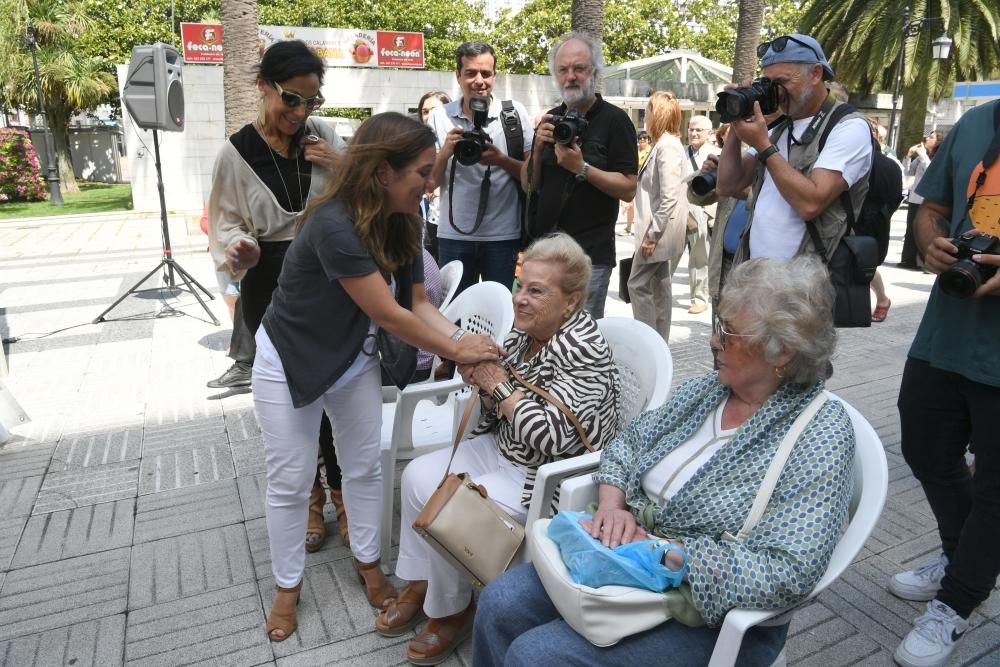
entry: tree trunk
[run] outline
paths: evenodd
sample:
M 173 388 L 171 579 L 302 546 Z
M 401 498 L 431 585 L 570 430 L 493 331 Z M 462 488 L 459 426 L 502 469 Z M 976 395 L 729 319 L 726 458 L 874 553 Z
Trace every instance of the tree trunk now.
M 909 84 L 904 84 L 902 91 L 903 101 L 899 119 L 899 131 L 896 146 L 897 157 L 905 156 L 909 147 L 918 143 L 923 139 L 927 112 L 927 105 L 929 86 L 928 78 L 924 76 L 918 76 Z
M 49 135 L 52 142 L 53 152 L 55 156 L 60 189 L 63 194 L 70 193 L 78 193 L 80 190 L 75 177 L 72 164 L 67 128 L 72 111 L 60 106 L 53 105 L 46 108 L 46 119 L 49 129 Z M 47 179 L 48 174 L 47 169 L 45 175 Z
M 258 95 L 254 84 L 255 76 L 253 68 L 259 62 L 257 8 L 255 0 L 221 0 L 221 19 L 225 43 L 223 80 L 224 88 L 225 132 L 227 137 L 254 120 L 258 112 Z
M 756 49 L 761 39 L 763 21 L 764 5 L 763 0 L 739 0 L 739 16 L 734 58 L 733 82 L 739 83 L 753 78 L 757 68 L 758 59 L 756 53 Z
M 571 19 L 572 30 L 588 34 L 595 38 L 599 43 L 603 43 L 604 15 L 604 0 L 572 0 Z

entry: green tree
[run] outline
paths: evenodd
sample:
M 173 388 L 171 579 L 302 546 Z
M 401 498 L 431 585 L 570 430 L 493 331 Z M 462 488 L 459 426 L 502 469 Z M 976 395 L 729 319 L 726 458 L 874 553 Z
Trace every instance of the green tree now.
M 62 192 L 79 192 L 73 171 L 67 129 L 71 116 L 76 112 L 93 107 L 107 100 L 115 89 L 115 80 L 95 57 L 81 55 L 80 40 L 93 29 L 93 23 L 75 0 L 0 0 L 0 102 L 8 106 L 38 111 L 32 57 L 24 39 L 29 19 L 35 35 L 43 101 L 52 138 Z
M 925 3 L 914 3 L 911 21 L 918 22 L 929 17 L 942 17 L 942 21 L 927 22 L 917 35 L 905 40 L 901 122 L 899 136 L 895 148 L 901 154 L 923 136 L 927 99 L 947 96 L 955 81 L 985 79 L 1000 69 L 1000 6 L 995 2 L 929 0 Z M 903 27 L 903 9 L 909 0 L 812 0 L 807 6 L 801 22 L 802 30 L 811 33 L 823 44 L 840 81 L 852 92 L 863 94 L 879 91 L 893 92 L 897 59 Z M 943 30 L 954 40 L 949 60 L 935 61 L 931 54 L 931 43 Z

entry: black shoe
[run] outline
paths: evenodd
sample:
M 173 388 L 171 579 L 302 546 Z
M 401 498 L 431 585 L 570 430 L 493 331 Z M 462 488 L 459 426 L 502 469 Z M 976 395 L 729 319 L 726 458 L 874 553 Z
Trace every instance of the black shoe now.
M 915 271 L 920 269 L 916 263 L 899 262 L 895 266 L 900 269 L 911 270 Z
M 226 371 L 219 377 L 208 382 L 206 387 L 213 388 L 228 388 L 247 387 L 251 385 L 251 366 L 243 362 L 236 362 Z

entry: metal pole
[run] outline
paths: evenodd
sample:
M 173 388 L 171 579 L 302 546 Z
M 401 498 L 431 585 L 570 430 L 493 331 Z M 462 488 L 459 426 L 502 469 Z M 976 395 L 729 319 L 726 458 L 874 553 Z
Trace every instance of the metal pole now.
M 895 87 L 892 100 L 892 109 L 889 124 L 889 132 L 888 143 L 893 153 L 898 155 L 896 148 L 897 131 L 896 124 L 896 116 L 901 87 L 905 50 L 905 44 L 908 36 L 909 26 L 910 9 L 907 5 L 904 10 L 902 30 L 900 36 L 900 42 L 897 63 L 897 67 Z
M 32 29 L 29 22 L 27 29 L 27 37 L 32 56 L 34 69 L 34 76 L 39 114 L 45 117 L 45 126 L 44 131 L 46 139 L 47 157 L 47 178 L 50 196 L 50 204 L 55 205 L 63 205 L 63 200 L 59 186 L 59 180 L 55 162 L 53 143 L 53 136 L 50 130 L 50 124 L 44 108 L 36 50 L 36 45 Z

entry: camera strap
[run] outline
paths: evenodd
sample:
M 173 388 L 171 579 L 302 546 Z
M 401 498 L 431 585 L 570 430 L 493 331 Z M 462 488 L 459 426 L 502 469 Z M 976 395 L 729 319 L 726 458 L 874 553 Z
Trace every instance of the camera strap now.
M 815 139 L 820 127 L 831 111 L 837 101 L 832 96 L 828 96 L 821 107 L 813 117 L 807 128 L 799 140 L 793 136 L 794 122 L 789 118 L 787 129 L 786 146 L 788 155 L 790 156 L 792 144 L 801 145 L 808 145 Z
M 449 190 L 449 222 L 452 228 L 461 234 L 469 236 L 475 234 L 482 224 L 487 206 L 491 184 L 491 166 L 487 166 L 485 175 L 480 185 L 479 201 L 474 225 L 470 231 L 463 230 L 455 224 L 453 212 L 454 210 L 453 199 L 456 164 L 457 160 L 452 156 L 451 161 L 448 192 Z

